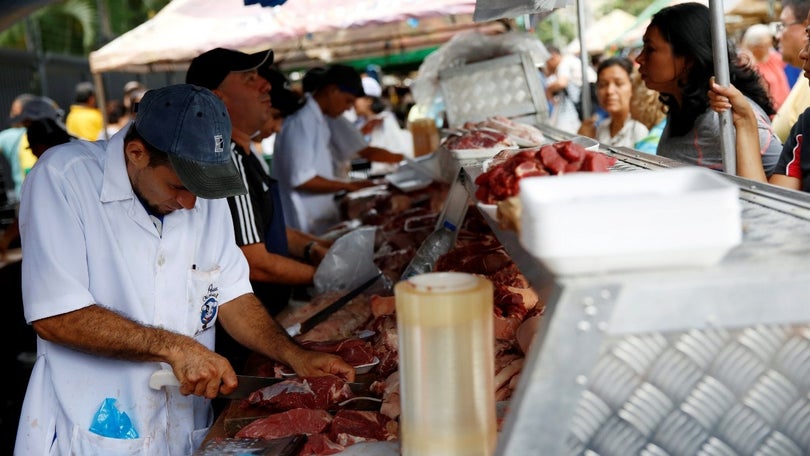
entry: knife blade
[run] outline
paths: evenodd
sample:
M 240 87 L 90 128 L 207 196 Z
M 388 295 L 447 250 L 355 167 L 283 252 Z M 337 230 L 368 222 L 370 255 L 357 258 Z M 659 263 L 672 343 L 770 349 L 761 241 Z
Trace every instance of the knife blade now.
M 237 375 L 238 384 L 235 390 L 228 394 L 218 394 L 217 398 L 232 399 L 245 399 L 253 392 L 265 387 L 273 385 L 286 380 L 292 380 L 288 378 L 264 377 L 259 376 Z M 158 390 L 167 386 L 180 386 L 180 382 L 171 370 L 165 369 L 161 369 L 154 372 L 151 376 L 149 382 L 149 386 L 153 389 Z M 364 395 L 368 393 L 368 387 L 365 383 L 347 382 L 353 393 Z
M 290 326 L 285 330 L 293 337 L 305 333 L 324 321 L 330 316 L 372 285 L 383 275 L 381 271 L 371 278 L 357 287 L 353 289 L 307 319 L 302 322 Z

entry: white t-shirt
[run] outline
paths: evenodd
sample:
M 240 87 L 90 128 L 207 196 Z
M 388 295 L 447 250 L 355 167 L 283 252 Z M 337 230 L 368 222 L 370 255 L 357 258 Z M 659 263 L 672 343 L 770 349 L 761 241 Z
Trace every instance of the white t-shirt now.
M 163 218 L 162 237 L 134 192 L 125 168 L 122 133 L 107 142 L 76 141 L 52 148 L 43 155 L 24 181 L 20 217 L 23 250 L 22 281 L 26 322 L 30 322 L 99 304 L 140 323 L 184 334 L 212 349 L 218 306 L 251 291 L 248 264 L 235 242 L 227 200 L 197 199 L 194 209 L 174 211 Z M 201 442 L 213 421 L 209 400 L 196 395 L 182 396 L 177 388 L 154 390 L 147 386 L 152 373 L 168 366 L 155 362 L 133 362 L 93 356 L 38 337 L 37 354 L 22 411 L 16 449 L 19 454 L 190 454 Z M 104 399 L 114 397 L 120 410 L 128 415 L 140 437 L 135 439 L 104 438 L 88 430 Z

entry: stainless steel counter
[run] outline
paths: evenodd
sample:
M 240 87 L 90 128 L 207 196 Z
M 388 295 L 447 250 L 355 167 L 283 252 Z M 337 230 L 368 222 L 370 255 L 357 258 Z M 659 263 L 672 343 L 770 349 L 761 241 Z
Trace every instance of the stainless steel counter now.
M 546 312 L 529 354 L 498 441 L 497 455 L 655 455 L 810 454 L 810 274 L 810 195 L 725 175 L 740 188 L 744 241 L 715 266 L 699 268 L 659 269 L 618 273 L 555 277 L 522 248 L 515 232 L 501 230 L 490 217 L 490 226 L 536 290 L 546 292 Z M 683 166 L 679 163 L 630 149 L 599 149 L 619 159 L 610 172 L 629 172 Z M 482 172 L 480 161 L 461 162 L 464 183 L 474 200 L 475 178 Z M 567 139 L 564 133 L 543 129 L 554 140 Z

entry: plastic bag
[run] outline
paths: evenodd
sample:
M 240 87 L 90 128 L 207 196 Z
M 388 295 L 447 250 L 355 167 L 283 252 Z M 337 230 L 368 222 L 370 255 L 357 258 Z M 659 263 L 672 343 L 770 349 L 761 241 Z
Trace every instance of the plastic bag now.
M 89 430 L 94 433 L 105 437 L 119 439 L 135 439 L 139 437 L 138 431 L 134 428 L 128 415 L 118 409 L 116 399 L 112 398 L 106 398 L 95 415 Z
M 547 15 L 555 9 L 575 3 L 569 0 L 478 0 L 475 7 L 473 17 L 474 22 L 480 22 L 504 18 L 510 18 L 526 14 L 532 14 Z
M 526 32 L 510 32 L 492 36 L 472 30 L 457 32 L 450 40 L 425 58 L 420 66 L 417 77 L 410 86 L 416 104 L 421 106 L 429 113 L 436 110 L 442 110 L 434 106 L 442 104 L 439 86 L 439 73 L 447 69 L 459 67 L 475 62 L 517 53 L 529 53 L 536 67 L 544 64 L 550 55 L 545 46 L 536 36 Z M 432 114 L 427 116 L 433 118 Z
M 322 294 L 328 291 L 345 290 L 352 290 L 381 272 L 374 262 L 374 242 L 376 227 L 367 226 L 358 228 L 342 236 L 335 241 L 318 267 L 313 278 L 316 294 Z

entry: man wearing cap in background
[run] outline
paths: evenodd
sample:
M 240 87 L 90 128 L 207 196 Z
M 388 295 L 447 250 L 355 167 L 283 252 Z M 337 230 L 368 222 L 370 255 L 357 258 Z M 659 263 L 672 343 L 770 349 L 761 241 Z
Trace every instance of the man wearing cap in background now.
M 273 55 L 271 50 L 250 54 L 223 48 L 216 48 L 193 58 L 186 75 L 186 82 L 208 88 L 224 102 L 230 117 L 232 130 L 229 147 L 234 163 L 247 187 L 247 194 L 228 197 L 236 239 L 249 264 L 251 282 L 254 292 L 271 314 L 276 315 L 287 306 L 293 286 L 312 286 L 316 267 L 328 248 L 328 243 L 286 225 L 277 182 L 271 178 L 260 157 L 251 147 L 254 136 L 270 119 L 273 113 L 271 102 L 271 84 L 260 74 L 268 74 Z M 223 332 L 217 332 L 217 352 L 226 356 L 238 370 L 244 366 L 250 353 Z
M 403 154 L 396 153 L 384 148 L 370 145 L 355 122 L 357 118 L 354 108 L 357 104 L 365 102 L 364 100 L 374 95 L 376 81 L 365 75 L 361 80 L 364 96 L 356 98 L 352 106 L 341 115 L 335 117 L 323 116 L 330 130 L 329 143 L 333 165 L 333 171 L 335 179 L 347 179 L 351 170 L 353 160 L 359 158 L 371 162 L 394 164 L 401 162 L 404 158 Z M 305 93 L 313 93 L 322 83 L 326 68 L 316 67 L 309 70 L 303 77 L 302 84 Z M 372 129 L 376 122 L 371 122 L 369 126 Z M 367 83 L 365 79 L 370 79 L 372 83 Z M 382 93 L 380 88 L 378 93 Z
M 129 129 L 108 142 L 76 141 L 57 147 L 44 155 L 23 184 L 21 215 L 25 316 L 37 333 L 37 353 L 20 419 L 15 454 L 191 454 L 201 443 L 213 421 L 210 399 L 237 387 L 236 373 L 226 359 L 213 351 L 215 321 L 256 352 L 290 365 L 301 376 L 333 374 L 352 380 L 355 371 L 338 357 L 305 350 L 294 342 L 271 318 L 251 292 L 247 262 L 235 243 L 232 225 L 221 222 L 229 216 L 225 197 L 244 193 L 244 186 L 226 147 L 231 130 L 225 105 L 207 89 L 182 83 L 147 92 Z M 181 386 L 151 389 L 148 382 L 156 370 L 172 370 Z
M 369 180 L 343 180 L 336 178 L 333 168 L 330 147 L 330 129 L 326 117 L 336 118 L 353 105 L 355 99 L 364 95 L 360 75 L 349 66 L 336 64 L 327 68 L 320 78 L 320 84 L 310 93 L 305 94 L 306 102 L 302 108 L 285 119 L 284 126 L 277 136 L 274 149 L 273 174 L 279 180 L 285 217 L 290 226 L 315 235 L 323 234 L 340 221 L 339 211 L 334 199 L 335 193 L 347 191 L 352 192 L 375 184 Z

